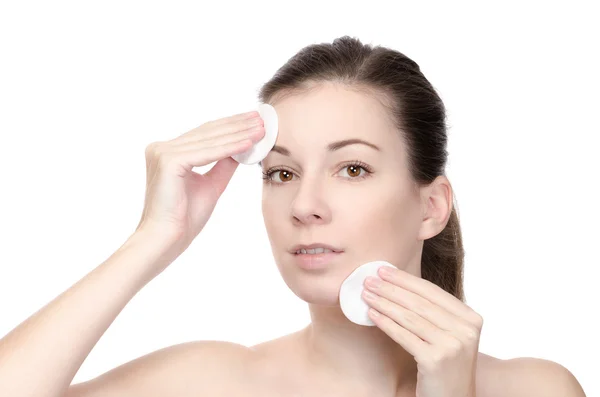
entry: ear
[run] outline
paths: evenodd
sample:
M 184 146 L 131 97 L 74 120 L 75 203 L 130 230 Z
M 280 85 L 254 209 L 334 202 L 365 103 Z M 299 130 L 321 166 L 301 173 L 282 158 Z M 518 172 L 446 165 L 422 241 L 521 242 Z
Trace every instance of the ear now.
M 446 226 L 450 217 L 453 205 L 453 191 L 449 180 L 444 176 L 438 176 L 429 186 L 422 188 L 421 195 L 421 203 L 422 221 L 418 236 L 419 240 L 425 240 L 433 237 L 440 233 Z

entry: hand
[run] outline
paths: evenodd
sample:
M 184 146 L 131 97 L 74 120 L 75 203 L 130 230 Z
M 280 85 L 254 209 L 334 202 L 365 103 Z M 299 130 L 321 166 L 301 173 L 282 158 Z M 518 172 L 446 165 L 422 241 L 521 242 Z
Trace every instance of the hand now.
M 219 198 L 222 194 L 239 164 L 231 156 L 245 151 L 265 135 L 264 123 L 257 110 L 207 122 L 171 140 L 150 143 L 146 149 L 146 194 L 143 212 L 136 230 L 149 230 L 155 235 L 161 235 L 174 245 L 170 251 L 174 257 L 183 252 L 204 227 L 211 215 Z M 193 167 L 206 165 L 218 161 L 210 170 L 203 175 L 192 171 Z
M 480 335 L 483 323 L 482 317 L 461 301 L 438 286 L 426 280 L 399 269 L 383 266 L 378 271 L 379 277 L 366 277 L 363 298 L 370 307 L 369 316 L 376 325 L 416 359 L 418 371 L 416 396 L 421 397 L 475 397 L 476 375 L 476 366 Z M 380 287 L 370 287 L 370 280 L 379 281 Z M 375 294 L 374 300 L 366 297 L 367 290 Z

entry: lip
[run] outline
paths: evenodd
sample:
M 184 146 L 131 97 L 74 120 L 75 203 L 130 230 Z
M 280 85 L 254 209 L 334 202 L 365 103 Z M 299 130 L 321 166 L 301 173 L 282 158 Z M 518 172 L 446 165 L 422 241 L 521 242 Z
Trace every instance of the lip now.
M 317 243 L 307 244 L 298 244 L 291 248 L 290 253 L 295 254 L 298 250 L 303 249 L 312 249 L 317 248 L 319 247 L 328 249 L 333 251 L 337 253 L 343 252 L 343 250 L 324 243 L 320 243 L 316 242 Z
M 295 261 L 298 265 L 300 267 L 307 270 L 313 270 L 322 269 L 326 267 L 334 260 L 344 252 L 327 252 L 329 253 L 309 254 L 305 254 L 301 253 L 299 254 L 291 253 Z

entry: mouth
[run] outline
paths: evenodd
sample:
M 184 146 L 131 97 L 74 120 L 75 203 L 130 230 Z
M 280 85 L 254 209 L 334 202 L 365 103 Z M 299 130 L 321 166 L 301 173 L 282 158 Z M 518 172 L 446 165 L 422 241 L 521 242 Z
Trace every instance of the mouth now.
M 298 266 L 304 269 L 308 270 L 312 270 L 321 269 L 327 267 L 333 261 L 342 255 L 343 251 L 328 251 L 330 252 L 308 253 L 296 253 L 292 254 Z
M 319 255 L 329 253 L 340 253 L 344 251 L 333 249 L 320 249 L 316 250 L 312 249 L 306 249 L 305 252 L 301 252 L 304 250 L 298 250 L 292 254 L 297 255 Z
M 335 253 L 340 253 L 344 251 L 336 246 L 331 245 L 326 243 L 315 243 L 308 245 L 297 245 L 288 252 L 295 254 L 312 254 L 317 255 L 321 253 L 328 253 L 332 252 Z

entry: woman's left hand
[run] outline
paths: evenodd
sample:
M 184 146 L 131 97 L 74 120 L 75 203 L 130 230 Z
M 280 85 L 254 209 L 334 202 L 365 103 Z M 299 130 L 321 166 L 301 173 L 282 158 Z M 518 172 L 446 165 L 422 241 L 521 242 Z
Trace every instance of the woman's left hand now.
M 416 396 L 421 397 L 476 397 L 476 366 L 483 318 L 460 300 L 433 283 L 399 269 L 383 266 L 377 270 L 380 277 L 367 277 L 363 298 L 370 307 L 369 316 L 376 325 L 416 359 L 418 370 Z M 372 288 L 369 279 L 379 280 L 380 286 Z M 375 299 L 369 299 L 366 295 L 367 290 L 374 293 Z

